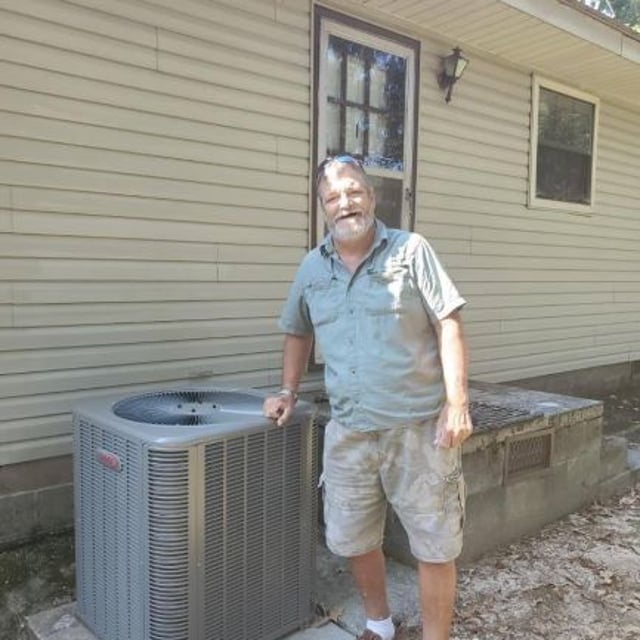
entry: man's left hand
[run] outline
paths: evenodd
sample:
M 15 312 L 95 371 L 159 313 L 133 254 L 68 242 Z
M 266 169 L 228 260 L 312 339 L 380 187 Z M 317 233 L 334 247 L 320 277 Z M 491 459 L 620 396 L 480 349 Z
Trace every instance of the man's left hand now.
M 446 402 L 438 418 L 437 425 L 435 443 L 436 447 L 451 448 L 461 445 L 471 434 L 473 429 L 469 408 L 467 404 L 457 406 Z

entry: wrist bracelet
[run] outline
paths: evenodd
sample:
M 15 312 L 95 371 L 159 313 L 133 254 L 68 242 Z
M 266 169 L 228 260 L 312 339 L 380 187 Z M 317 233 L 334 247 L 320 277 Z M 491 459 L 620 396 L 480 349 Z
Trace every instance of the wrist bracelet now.
M 294 402 L 296 402 L 298 398 L 298 394 L 291 389 L 287 387 L 283 387 L 278 393 L 277 395 L 279 396 L 292 398 Z

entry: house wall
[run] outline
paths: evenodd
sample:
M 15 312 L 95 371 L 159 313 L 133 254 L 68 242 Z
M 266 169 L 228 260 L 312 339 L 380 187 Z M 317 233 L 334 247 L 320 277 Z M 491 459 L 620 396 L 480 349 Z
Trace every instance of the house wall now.
M 599 366 L 631 362 L 640 358 L 640 219 L 636 195 L 640 172 L 640 114 L 618 108 L 600 96 L 595 208 L 591 215 L 553 209 L 527 207 L 530 92 L 530 74 L 502 66 L 473 53 L 468 69 L 455 88 L 452 102 L 447 106 L 429 80 L 435 75 L 432 51 L 426 43 L 422 93 L 418 218 L 417 229 L 432 240 L 469 302 L 464 314 L 472 359 L 471 376 L 487 381 L 501 382 Z
M 0 465 L 69 453 L 70 410 L 79 399 L 193 381 L 263 387 L 279 384 L 281 339 L 275 321 L 295 269 L 308 244 L 311 70 L 310 1 L 290 0 L 152 0 L 143 3 L 130 0 L 6 0 L 0 20 Z M 453 44 L 408 28 L 403 32 L 423 40 L 416 229 L 430 239 L 470 303 L 464 313 L 471 350 L 471 376 L 488 381 L 503 381 L 640 359 L 637 337 L 640 326 L 640 223 L 635 196 L 640 175 L 640 115 L 614 106 L 601 96 L 596 209 L 590 216 L 526 206 L 529 138 L 530 80 L 528 70 L 515 69 L 470 50 L 471 63 L 447 106 L 435 81 L 440 58 Z M 344 1 L 332 6 L 391 28 L 392 22 L 368 12 L 361 3 Z
M 295 268 L 307 248 L 310 93 L 310 20 L 308 3 L 291 0 L 228 0 L 171 2 L 7 0 L 0 13 L 0 465 L 66 454 L 70 451 L 70 410 L 80 398 L 207 379 L 208 383 L 261 386 L 278 384 L 282 341 L 275 320 Z

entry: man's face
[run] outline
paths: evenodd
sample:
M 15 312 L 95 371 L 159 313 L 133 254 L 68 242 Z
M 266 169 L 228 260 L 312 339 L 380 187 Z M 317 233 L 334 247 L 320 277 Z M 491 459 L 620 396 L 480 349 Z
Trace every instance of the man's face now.
M 336 163 L 327 169 L 324 180 L 319 185 L 319 197 L 325 213 L 325 217 L 328 228 L 334 238 L 339 241 L 355 240 L 365 236 L 374 223 L 375 196 L 363 178 L 358 169 L 347 163 Z

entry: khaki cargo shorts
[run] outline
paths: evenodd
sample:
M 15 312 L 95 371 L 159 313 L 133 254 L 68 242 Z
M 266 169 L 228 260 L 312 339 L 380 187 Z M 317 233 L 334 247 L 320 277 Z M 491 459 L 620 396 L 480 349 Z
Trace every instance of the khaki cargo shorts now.
M 412 553 L 418 561 L 442 563 L 455 559 L 461 553 L 464 518 L 465 487 L 461 466 L 461 448 L 443 449 L 434 446 L 436 424 L 434 420 L 422 425 L 366 432 L 349 429 L 332 420 L 326 425 L 321 483 L 324 493 L 324 512 L 327 547 L 337 555 L 348 557 L 364 554 L 382 545 L 385 524 L 387 501 L 392 505 L 407 533 Z

